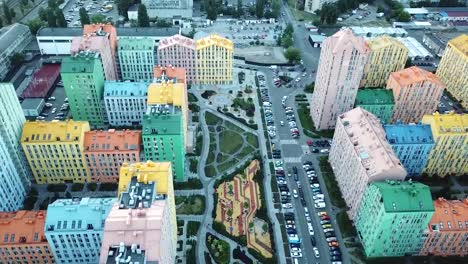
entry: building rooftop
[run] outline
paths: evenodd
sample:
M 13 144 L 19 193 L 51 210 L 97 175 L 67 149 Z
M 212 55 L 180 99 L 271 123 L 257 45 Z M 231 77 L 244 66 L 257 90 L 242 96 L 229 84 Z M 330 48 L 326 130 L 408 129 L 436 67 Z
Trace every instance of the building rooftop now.
M 172 35 L 180 34 L 180 28 L 178 27 L 161 28 L 153 27 L 130 27 L 132 28 L 124 27 L 118 27 L 117 30 L 117 35 L 120 37 L 159 37 L 174 36 Z
M 195 50 L 195 42 L 193 39 L 183 36 L 179 34 L 176 34 L 169 37 L 162 39 L 159 43 L 158 50 L 166 48 L 170 46 L 176 45 L 180 45 L 185 47 L 191 49 Z
M 61 66 L 58 64 L 45 64 L 37 71 L 33 74 L 32 79 L 30 83 L 27 88 L 23 91 L 22 98 L 42 98 L 46 97 L 59 75 Z
M 126 97 L 130 96 L 141 97 L 147 97 L 148 86 L 149 84 L 145 82 L 123 82 L 109 81 L 105 81 L 104 86 L 104 97 Z
M 113 152 L 120 153 L 123 151 L 139 151 L 141 143 L 141 131 L 137 130 L 120 130 L 110 129 L 107 131 L 103 131 L 97 130 L 89 131 L 85 132 L 83 145 L 84 151 L 89 152 Z
M 433 135 L 446 134 L 468 134 L 468 115 L 464 114 L 454 114 L 453 112 L 446 114 L 439 114 L 437 112 L 431 115 L 424 115 L 421 123 L 430 124 Z
M 386 133 L 386 137 L 388 141 L 391 145 L 402 144 L 434 144 L 434 142 L 430 125 L 422 124 L 395 124 L 391 125 L 383 125 Z
M 147 183 L 139 182 L 137 177 L 133 175 L 128 186 L 128 190 L 121 193 L 119 203 L 119 209 L 127 209 L 148 208 L 152 205 L 155 200 L 165 199 L 165 195 L 158 195 L 156 191 L 156 185 L 158 184 L 153 181 L 148 181 Z
M 59 27 L 55 28 L 47 27 L 43 27 L 39 29 L 37 33 L 37 37 L 48 36 L 52 36 L 61 37 L 59 36 L 68 37 L 75 37 L 82 36 L 83 34 L 83 28 L 79 27 Z
M 110 33 L 115 30 L 116 34 L 116 38 L 119 37 L 157 37 L 172 36 L 180 33 L 180 28 L 176 27 L 165 28 L 145 27 L 134 27 L 128 28 L 120 27 L 112 30 L 108 25 L 85 25 L 84 29 L 80 27 L 69 27 L 55 28 L 45 27 L 40 29 L 37 33 L 37 37 L 46 36 L 52 36 L 75 37 L 82 36 L 89 33 L 96 32 L 101 26 L 103 31 Z
M 163 81 L 168 81 L 168 79 L 175 79 L 175 81 L 173 82 L 184 83 L 186 82 L 186 70 L 183 68 L 179 68 L 171 66 L 160 66 L 156 65 L 158 66 L 154 66 L 153 73 L 155 79 L 154 82 L 158 82 L 159 83 Z
M 42 98 L 26 98 L 21 104 L 22 109 L 28 110 L 31 109 L 38 109 L 38 106 L 44 102 L 44 99 Z
M 14 24 L 0 28 L 0 52 L 2 52 L 8 48 L 18 37 L 19 36 L 25 34 L 26 32 L 30 32 L 29 27 L 25 25 L 18 23 L 14 23 Z
M 428 186 L 421 183 L 409 181 L 399 181 L 389 180 L 384 182 L 372 182 L 371 184 L 378 188 L 381 194 L 385 210 L 387 213 L 408 212 L 429 212 L 434 210 L 430 189 Z
M 100 54 L 95 52 L 89 51 L 81 51 L 72 56 L 66 57 L 62 59 L 61 73 L 93 73 L 97 64 L 96 62 L 99 58 Z
M 311 34 L 310 33 L 309 38 L 314 42 L 322 43 L 326 38 L 325 36 L 313 34 Z
M 464 199 L 463 201 L 457 200 L 447 200 L 443 198 L 439 198 L 433 202 L 435 211 L 428 225 L 430 231 L 462 231 L 468 232 L 468 199 Z
M 397 46 L 403 49 L 407 50 L 406 46 L 400 41 L 395 38 L 391 37 L 387 35 L 383 35 L 376 37 L 369 40 L 367 42 L 368 45 L 371 50 L 375 50 L 382 49 L 386 48 L 390 46 Z
M 140 248 L 140 246 L 136 244 L 132 244 L 131 246 L 126 245 L 122 242 L 117 246 L 111 246 L 109 249 L 108 256 L 106 264 L 115 264 L 128 263 L 149 264 L 151 263 L 146 261 L 146 251 Z
M 468 56 L 468 34 L 463 34 L 459 36 L 450 40 L 449 43 L 451 46 L 455 48 L 466 56 Z
M 397 37 L 396 39 L 405 45 L 408 50 L 408 56 L 411 58 L 431 58 L 433 57 L 432 53 L 427 50 L 421 43 L 414 38 L 412 37 Z
M 177 135 L 183 133 L 182 125 L 183 123 L 181 108 L 170 105 L 153 105 L 148 107 L 146 114 L 143 116 L 142 127 L 143 127 L 142 134 L 145 135 L 155 135 L 160 134 L 162 135 L 175 134 Z
M 21 140 L 22 143 L 34 143 L 57 142 L 77 142 L 81 140 L 84 135 L 84 132 L 89 131 L 89 123 L 86 121 L 75 121 L 71 120 L 65 121 L 54 121 L 56 120 L 48 122 L 42 121 L 27 121 L 24 125 Z
M 355 35 L 362 36 L 368 36 L 370 35 L 374 36 L 379 35 L 400 36 L 407 36 L 408 34 L 406 30 L 401 28 L 385 27 L 351 27 L 352 32 L 353 31 Z
M 185 85 L 181 83 L 175 83 L 172 81 L 165 82 L 164 81 L 160 83 L 151 83 L 148 88 L 148 97 L 147 102 L 148 106 L 150 105 L 165 104 L 170 104 L 176 106 L 182 106 L 185 102 L 186 95 L 185 94 Z
M 99 36 L 100 35 L 97 35 L 90 34 L 80 37 L 76 37 L 72 39 L 72 43 L 71 45 L 70 52 L 72 55 L 78 52 L 83 51 L 94 51 L 99 52 L 104 48 L 107 46 L 108 48 L 110 47 L 109 40 L 108 38 Z
M 357 95 L 356 98 L 355 105 L 394 105 L 394 98 L 392 90 L 388 89 L 380 88 L 377 89 L 373 88 L 366 88 L 362 89 L 358 89 Z
M 25 244 L 48 243 L 44 235 L 44 228 L 46 211 L 28 211 L 22 210 L 15 212 L 0 212 L 0 238 L 0 245 L 5 246 L 13 246 L 16 244 Z
M 389 77 L 395 79 L 399 83 L 400 87 L 407 87 L 412 85 L 415 83 L 430 82 L 438 86 L 446 87 L 441 81 L 440 81 L 436 75 L 417 66 L 414 66 L 407 68 L 397 72 L 392 72 Z
M 120 37 L 118 41 L 118 50 L 126 51 L 127 50 L 148 50 L 152 52 L 154 51 L 154 48 L 155 44 L 153 39 L 146 37 L 142 38 L 128 37 Z
M 210 34 L 209 36 L 203 37 L 197 40 L 196 41 L 196 49 L 199 50 L 214 45 L 222 47 L 229 50 L 233 50 L 233 42 L 230 40 L 220 36 L 216 34 Z
M 348 45 L 352 45 L 358 52 L 363 53 L 368 53 L 369 49 L 367 44 L 362 37 L 354 35 L 352 30 L 349 28 L 342 28 L 342 29 L 326 39 L 325 42 L 327 42 L 331 43 L 333 52 L 334 53 L 338 52 L 338 50 L 337 49 Z
M 159 162 L 145 161 L 147 162 L 131 163 L 133 164 L 123 163 L 120 169 L 119 186 L 119 193 L 127 191 L 131 180 L 133 177 L 137 177 L 137 182 L 147 183 L 150 181 L 156 182 L 156 190 L 158 194 L 166 194 L 170 191 L 172 192 L 173 190 L 168 190 L 169 186 L 172 188 L 172 167 L 171 162 Z

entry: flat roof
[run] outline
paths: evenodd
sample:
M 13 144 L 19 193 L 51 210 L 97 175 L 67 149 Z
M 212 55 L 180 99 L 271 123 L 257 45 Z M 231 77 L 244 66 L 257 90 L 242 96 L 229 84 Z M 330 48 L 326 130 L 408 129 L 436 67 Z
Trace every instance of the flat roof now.
M 44 36 L 56 36 L 71 37 L 82 36 L 83 34 L 83 28 L 79 27 L 59 27 L 55 28 L 47 27 L 43 27 L 37 32 L 37 36 L 39 37 Z
M 179 27 L 160 28 L 150 27 L 135 27 L 129 28 L 120 27 L 116 28 L 117 32 L 117 36 L 146 36 L 150 37 L 167 36 L 177 35 L 180 31 Z M 56 28 L 44 27 L 37 32 L 37 36 L 52 36 L 56 37 L 60 36 L 65 37 L 75 37 L 83 35 L 83 28 L 79 27 L 62 27 Z
M 404 12 L 405 11 L 411 15 L 422 14 L 428 14 L 429 12 L 426 8 L 422 7 L 423 8 L 404 8 Z
M 434 142 L 430 125 L 424 124 L 396 124 L 392 125 L 384 125 L 384 129 L 386 133 L 386 137 L 388 142 L 392 145 L 397 144 L 433 144 Z
M 59 75 L 61 66 L 58 64 L 44 64 L 38 71 L 34 73 L 31 81 L 27 88 L 24 91 L 22 95 L 25 98 L 42 98 L 46 96 L 52 87 L 55 81 Z
M 380 105 L 389 104 L 393 105 L 394 103 L 394 98 L 393 93 L 391 89 L 377 88 L 365 88 L 363 89 L 358 89 L 357 95 L 355 101 L 356 105 Z
M 0 50 L 2 51 L 7 49 L 14 41 L 14 40 L 18 38 L 18 36 L 25 34 L 24 33 L 29 31 L 29 27 L 22 24 L 16 23 L 11 25 L 0 28 Z
M 430 190 L 428 186 L 421 183 L 409 181 L 400 181 L 388 180 L 384 182 L 372 182 L 371 184 L 379 189 L 386 212 L 419 212 L 434 211 L 434 207 Z
M 320 43 L 324 41 L 327 38 L 324 36 L 320 35 L 316 35 L 310 34 L 309 37 L 313 42 L 320 42 Z
M 423 58 L 426 57 L 433 57 L 433 55 L 418 41 L 415 38 L 411 37 L 398 37 L 397 39 L 405 45 L 409 52 L 409 56 L 410 58 L 419 57 Z
M 21 104 L 22 109 L 28 110 L 30 109 L 34 109 L 34 110 L 38 109 L 38 106 L 44 102 L 44 99 L 42 98 L 26 98 Z

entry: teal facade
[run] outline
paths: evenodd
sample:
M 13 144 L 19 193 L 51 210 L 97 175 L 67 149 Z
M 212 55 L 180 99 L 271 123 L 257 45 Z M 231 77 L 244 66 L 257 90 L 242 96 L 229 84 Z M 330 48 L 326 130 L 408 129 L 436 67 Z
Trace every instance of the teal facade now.
M 62 59 L 61 74 L 66 94 L 68 98 L 73 120 L 78 121 L 89 121 L 91 128 L 105 128 L 107 121 L 103 103 L 104 81 L 104 73 L 99 54 L 91 52 L 82 52 L 72 56 Z
M 360 107 L 370 112 L 380 119 L 382 123 L 386 124 L 390 122 L 391 117 L 393 116 L 394 106 L 395 104 L 393 94 L 391 89 L 385 89 L 381 88 L 377 89 L 373 88 L 362 88 L 358 90 L 355 102 L 355 107 Z
M 155 53 L 155 43 L 153 39 L 147 38 L 120 37 L 118 41 L 118 54 L 121 77 L 122 80 L 141 81 L 149 82 L 153 80 L 153 69 L 155 65 L 154 55 Z
M 434 212 L 434 208 L 431 195 L 430 188 L 424 184 L 408 181 L 404 182 L 398 181 L 387 181 L 385 182 L 376 182 L 370 183 L 365 192 L 354 221 L 358 234 L 364 248 L 366 254 L 368 258 L 385 257 L 394 257 L 417 254 L 421 249 L 423 242 L 422 235 Z

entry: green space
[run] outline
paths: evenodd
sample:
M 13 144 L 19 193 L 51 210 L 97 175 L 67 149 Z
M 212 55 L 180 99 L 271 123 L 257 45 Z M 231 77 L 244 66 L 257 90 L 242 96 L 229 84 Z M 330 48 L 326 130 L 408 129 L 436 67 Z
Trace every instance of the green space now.
M 187 226 L 187 237 L 196 236 L 200 227 L 201 223 L 200 222 L 192 221 L 188 221 Z
M 229 154 L 233 154 L 237 152 L 240 145 L 242 145 L 242 141 L 243 141 L 242 137 L 237 133 L 229 130 L 223 130 L 219 136 L 219 142 L 220 152 Z
M 198 102 L 198 98 L 193 94 L 192 93 L 188 93 L 188 99 L 189 103 L 191 103 Z
M 205 115 L 205 120 L 207 125 L 210 126 L 216 125 L 218 122 L 223 121 L 215 115 L 209 112 L 206 112 Z
M 301 10 L 295 9 L 295 7 L 299 8 L 300 7 L 296 5 L 297 1 L 292 0 L 288 0 L 288 5 L 292 15 L 293 15 L 296 20 L 301 21 L 313 21 L 320 18 L 318 16 Z
M 177 216 L 178 215 L 200 215 L 204 213 L 205 209 L 205 196 L 199 195 L 192 195 L 190 196 L 178 196 L 176 199 L 176 205 L 178 205 L 176 209 Z M 184 200 L 181 202 L 182 198 Z
M 352 224 L 345 210 L 341 210 L 337 215 L 337 221 L 341 231 L 343 237 L 354 237 L 357 235 L 356 230 Z
M 250 133 L 246 133 L 247 142 L 255 148 L 258 148 L 259 147 L 257 135 L 256 137 L 254 134 Z
M 183 182 L 174 182 L 174 189 L 177 190 L 198 189 L 204 188 L 201 182 L 198 178 L 189 178 L 187 181 Z
M 207 234 L 206 241 L 207 246 L 210 253 L 216 263 L 219 263 L 226 264 L 230 262 L 230 247 L 228 242 L 219 239 L 211 234 Z
M 214 166 L 210 165 L 209 165 L 205 167 L 205 175 L 208 177 L 213 177 L 217 175 L 216 172 L 216 170 Z
M 303 104 L 300 104 L 299 107 L 298 112 L 299 118 L 305 134 L 310 137 L 314 138 L 318 138 L 322 137 L 327 138 L 333 138 L 334 130 L 320 130 L 320 131 L 315 129 L 314 123 L 310 115 L 310 111 L 307 105 Z
M 333 205 L 342 209 L 346 207 L 346 204 L 343 198 L 334 174 L 327 157 L 320 157 L 319 160 L 319 164 L 326 186 L 328 192 L 332 203 Z
M 198 163 L 198 159 L 194 158 L 190 158 L 189 161 L 189 171 L 193 173 L 197 173 Z
M 190 245 L 186 251 L 185 258 L 186 256 L 186 264 L 195 264 L 197 263 L 196 258 L 196 240 L 188 240 L 187 242 L 186 240 L 186 245 Z

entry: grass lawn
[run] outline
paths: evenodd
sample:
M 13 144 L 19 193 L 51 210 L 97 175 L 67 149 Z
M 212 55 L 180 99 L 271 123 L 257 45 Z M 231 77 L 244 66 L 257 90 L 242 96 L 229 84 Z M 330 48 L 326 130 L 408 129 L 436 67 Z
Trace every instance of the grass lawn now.
M 334 130 L 325 130 L 317 131 L 315 128 L 314 123 L 310 115 L 310 112 L 306 105 L 300 105 L 298 111 L 299 118 L 303 128 L 309 132 L 310 132 L 310 135 L 314 134 L 319 137 L 332 138 L 333 138 Z
M 188 101 L 191 102 L 198 102 L 198 98 L 194 95 L 192 93 L 188 93 Z
M 206 166 L 205 169 L 205 173 L 207 177 L 212 177 L 216 176 L 216 168 L 215 170 L 214 166 L 210 165 L 208 166 Z
M 257 136 L 253 135 L 255 134 L 250 133 L 246 133 L 247 142 L 253 146 L 253 147 L 258 148 L 258 140 Z
M 224 127 L 227 129 L 241 133 L 245 132 L 244 131 L 243 129 L 232 123 L 228 121 L 225 121 L 224 123 Z
M 187 226 L 187 237 L 194 236 L 196 236 L 200 226 L 200 222 L 192 221 L 188 221 Z
M 307 12 L 295 9 L 294 10 L 295 5 L 295 1 L 293 0 L 288 0 L 288 4 L 291 12 L 297 21 L 301 20 L 301 19 L 305 21 L 312 21 L 319 18 L 318 16 Z
M 331 167 L 327 159 L 327 157 L 320 157 L 319 162 L 320 167 L 325 183 L 331 199 L 332 204 L 342 209 L 346 207 L 346 203 L 342 197 L 341 192 L 339 188 Z
M 254 152 L 255 150 L 255 149 L 249 146 L 246 147 L 245 146 L 239 154 L 238 157 L 241 159 L 250 154 Z
M 218 165 L 217 168 L 218 172 L 221 174 L 226 171 L 232 167 L 234 167 L 238 161 L 237 159 L 231 159 L 223 163 Z
M 198 159 L 192 158 L 193 159 L 189 159 L 189 168 L 190 172 L 195 173 L 197 172 L 198 164 Z
M 208 154 L 207 161 L 206 159 L 206 164 L 210 164 L 214 162 L 215 161 L 215 157 L 214 148 L 212 150 L 212 145 L 213 145 L 215 144 L 210 144 L 210 152 Z
M 211 255 L 215 261 L 217 263 L 228 264 L 230 260 L 230 247 L 228 242 L 219 239 L 210 234 L 208 234 L 206 238 L 206 240 L 207 246 Z
M 240 146 L 242 146 L 243 142 L 242 136 L 237 133 L 230 130 L 223 130 L 219 135 L 219 142 L 220 146 L 219 147 L 221 152 L 225 153 L 232 154 L 236 153 L 239 149 Z
M 226 161 L 231 157 L 225 154 L 219 153 L 218 152 L 216 159 L 217 163 L 222 163 Z
M 352 225 L 352 224 L 345 210 L 341 210 L 337 215 L 337 221 L 343 236 L 344 237 L 353 237 L 357 235 L 356 230 Z
M 205 209 L 205 197 L 201 195 L 193 195 L 189 196 L 186 196 L 182 206 L 176 209 L 176 213 L 179 214 L 196 215 L 200 215 L 204 213 Z
M 223 121 L 215 115 L 209 112 L 206 112 L 205 114 L 205 118 L 207 125 L 213 125 L 213 126 L 217 124 L 221 121 Z

